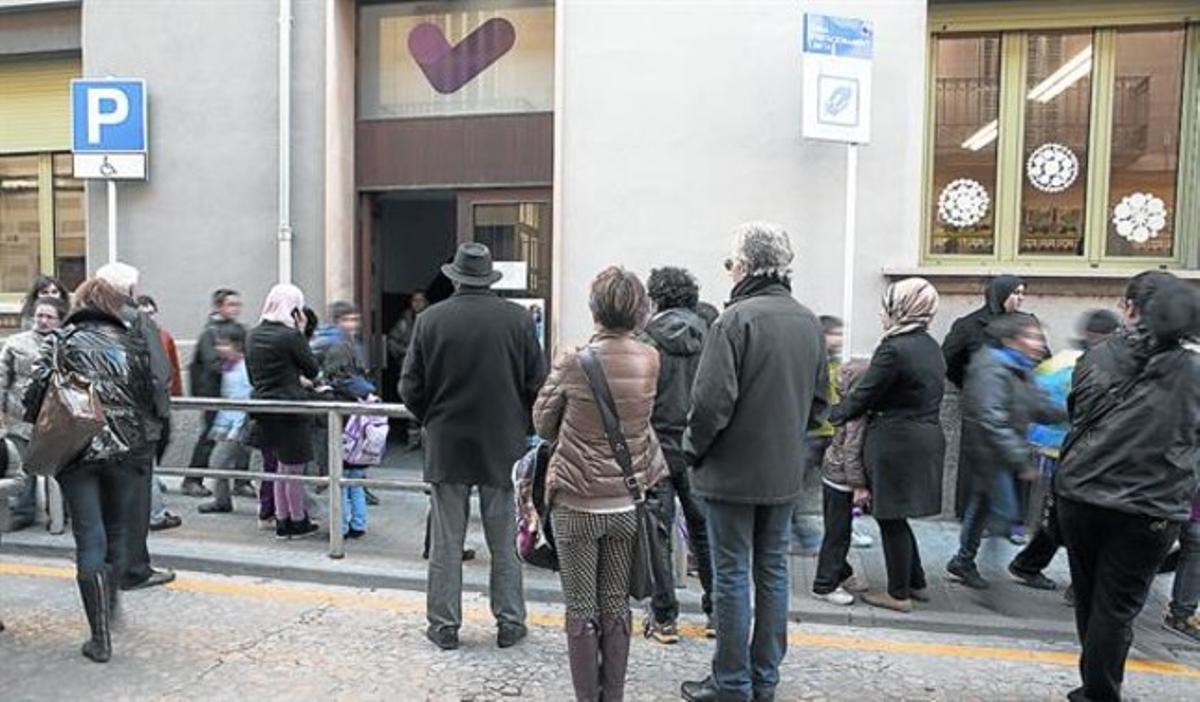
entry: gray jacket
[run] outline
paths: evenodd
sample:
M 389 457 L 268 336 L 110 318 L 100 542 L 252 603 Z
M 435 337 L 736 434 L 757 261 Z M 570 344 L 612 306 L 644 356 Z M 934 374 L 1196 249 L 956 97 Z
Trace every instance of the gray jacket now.
M 747 504 L 782 504 L 795 501 L 801 492 L 807 429 L 814 428 L 827 411 L 828 373 L 821 325 L 813 313 L 794 299 L 785 284 L 769 278 L 748 278 L 735 288 L 732 300 L 707 334 L 692 392 L 692 408 L 683 442 L 686 460 L 692 467 L 693 492 L 706 499 Z
M 3 416 L 0 420 L 7 428 L 8 434 L 27 440 L 31 437 L 32 425 L 24 421 L 23 397 L 32 379 L 34 363 L 38 360 L 44 335 L 30 330 L 9 336 L 0 352 L 0 412 Z

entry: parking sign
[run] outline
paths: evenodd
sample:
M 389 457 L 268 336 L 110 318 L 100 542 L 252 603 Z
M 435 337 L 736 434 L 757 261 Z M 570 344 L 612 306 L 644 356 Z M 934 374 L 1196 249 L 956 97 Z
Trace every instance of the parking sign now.
M 147 154 L 147 110 L 145 81 L 135 79 L 78 79 L 71 82 L 74 173 L 77 178 L 129 179 L 145 179 Z

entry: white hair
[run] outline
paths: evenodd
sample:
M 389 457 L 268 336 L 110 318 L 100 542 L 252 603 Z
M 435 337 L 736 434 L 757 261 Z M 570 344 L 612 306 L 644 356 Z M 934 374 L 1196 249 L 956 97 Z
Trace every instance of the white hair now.
M 733 259 L 742 263 L 748 276 L 769 276 L 783 279 L 791 276 L 791 264 L 794 258 L 788 234 L 782 226 L 771 222 L 752 221 L 737 226 L 733 233 Z
M 134 287 L 138 285 L 140 277 L 139 270 L 128 264 L 120 262 L 113 262 L 100 267 L 94 276 L 104 281 L 125 295 L 130 296 L 134 295 Z

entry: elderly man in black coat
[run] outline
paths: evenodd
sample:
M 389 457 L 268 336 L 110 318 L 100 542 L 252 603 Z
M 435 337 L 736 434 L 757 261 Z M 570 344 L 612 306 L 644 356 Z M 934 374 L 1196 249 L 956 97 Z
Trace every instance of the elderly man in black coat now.
M 498 625 L 497 643 L 501 647 L 510 647 L 526 635 L 522 571 L 515 552 L 515 518 L 511 466 L 525 451 L 530 412 L 545 376 L 544 358 L 526 310 L 497 296 L 489 289 L 502 275 L 493 269 L 490 251 L 483 244 L 469 243 L 461 245 L 453 262 L 442 267 L 443 273 L 455 282 L 456 294 L 426 310 L 416 321 L 400 382 L 400 396 L 427 431 L 424 479 L 431 485 L 431 541 L 427 593 L 428 639 L 444 650 L 456 649 L 461 621 L 462 559 L 472 486 L 478 486 L 482 521 L 491 558 L 490 599 Z

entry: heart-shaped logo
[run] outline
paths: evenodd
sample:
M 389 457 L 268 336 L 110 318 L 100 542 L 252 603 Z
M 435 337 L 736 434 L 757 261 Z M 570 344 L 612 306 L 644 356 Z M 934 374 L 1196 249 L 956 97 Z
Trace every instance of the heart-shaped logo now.
M 485 22 L 455 45 L 451 46 L 440 27 L 430 23 L 423 23 L 413 28 L 408 37 L 409 50 L 433 88 L 441 94 L 452 94 L 465 85 L 514 47 L 516 36 L 515 28 L 507 19 L 493 18 Z

